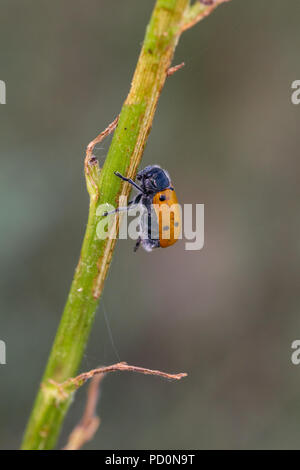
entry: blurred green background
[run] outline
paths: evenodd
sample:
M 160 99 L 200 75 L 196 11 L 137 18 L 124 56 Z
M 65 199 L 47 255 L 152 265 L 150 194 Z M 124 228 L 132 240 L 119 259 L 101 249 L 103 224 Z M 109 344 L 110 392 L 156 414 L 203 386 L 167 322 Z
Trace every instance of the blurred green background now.
M 133 241 L 119 241 L 102 298 L 114 340 L 114 347 L 105 323 L 103 306 L 99 307 L 92 335 L 80 370 L 84 371 L 123 360 L 132 364 L 174 372 L 188 372 L 189 377 L 176 384 L 158 378 L 127 373 L 112 374 L 104 380 L 99 408 L 101 427 L 88 449 L 300 448 L 300 368 L 291 364 L 291 342 L 300 338 L 300 232 L 299 137 L 300 108 L 291 104 L 291 82 L 300 78 L 300 4 L 298 0 L 235 0 L 222 6 L 198 26 L 184 34 L 177 49 L 174 64 L 185 61 L 186 67 L 168 79 L 163 91 L 142 164 L 157 163 L 169 170 L 181 203 L 205 203 L 205 248 L 198 252 L 185 251 L 183 241 L 165 251 L 133 253 Z M 88 212 L 88 199 L 83 172 L 84 146 L 114 119 L 126 97 L 154 0 L 72 0 L 0 0 L 0 78 L 7 84 L 7 105 L 0 105 L 1 203 L 1 305 L 0 338 L 7 343 L 7 365 L 0 366 L 0 448 L 18 448 L 61 314 L 79 254 Z M 62 446 L 83 412 L 86 386 L 77 395 L 65 423 L 58 446 Z M 95 152 L 102 165 L 109 146 L 108 139 Z

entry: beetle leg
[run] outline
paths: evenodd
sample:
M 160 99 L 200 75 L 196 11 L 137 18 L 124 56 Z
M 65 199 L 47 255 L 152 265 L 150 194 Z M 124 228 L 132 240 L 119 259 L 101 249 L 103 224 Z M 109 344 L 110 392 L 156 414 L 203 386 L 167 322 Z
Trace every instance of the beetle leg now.
M 111 211 L 107 211 L 103 213 L 104 218 L 105 217 L 112 214 L 121 212 L 128 211 L 130 208 L 130 206 L 126 206 L 124 207 L 119 207 L 114 210 Z
M 134 252 L 136 252 L 138 249 L 140 245 L 142 240 L 140 236 L 137 240 L 137 241 L 134 248 Z
M 132 207 L 132 205 L 138 205 L 141 199 L 142 195 L 140 194 L 138 195 L 137 195 L 135 199 L 129 202 L 127 206 L 121 207 L 119 207 L 114 210 L 107 212 L 107 211 L 103 213 L 103 216 L 107 216 L 115 213 L 127 211 L 131 209 Z
M 131 207 L 135 200 L 128 202 L 128 206 L 124 206 L 116 208 L 115 210 L 109 211 L 104 212 L 103 215 L 105 217 L 112 214 L 121 212 L 128 211 Z

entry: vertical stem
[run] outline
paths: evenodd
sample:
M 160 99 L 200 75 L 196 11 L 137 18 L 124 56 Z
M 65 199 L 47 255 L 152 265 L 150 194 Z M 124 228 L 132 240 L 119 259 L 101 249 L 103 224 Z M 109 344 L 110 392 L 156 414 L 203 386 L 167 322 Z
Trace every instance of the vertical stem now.
M 99 240 L 95 231 L 100 218 L 97 214 L 97 209 L 101 204 L 108 203 L 116 206 L 120 195 L 128 195 L 130 190 L 129 185 L 120 181 L 112 172 L 119 171 L 130 177 L 134 177 L 142 155 L 151 127 L 159 96 L 163 87 L 180 33 L 189 0 L 157 0 L 146 34 L 142 49 L 134 75 L 130 92 L 122 108 L 118 125 L 103 168 L 100 173 L 98 166 L 90 167 L 92 174 L 86 175 L 90 197 L 90 204 L 88 222 L 79 262 L 77 266 L 71 288 L 38 395 L 26 431 L 22 447 L 24 449 L 51 449 L 55 444 L 64 418 L 72 398 L 63 401 L 59 400 L 57 389 L 50 383 L 49 379 L 62 382 L 75 375 L 80 364 L 92 325 L 114 249 L 115 239 Z M 91 181 L 97 184 L 92 186 Z

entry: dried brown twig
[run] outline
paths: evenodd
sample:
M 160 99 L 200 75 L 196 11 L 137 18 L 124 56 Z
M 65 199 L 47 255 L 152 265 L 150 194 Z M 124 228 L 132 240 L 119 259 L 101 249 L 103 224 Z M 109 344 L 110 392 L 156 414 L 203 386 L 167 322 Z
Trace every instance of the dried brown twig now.
M 171 76 L 172 75 L 177 71 L 184 67 L 185 65 L 185 63 L 183 62 L 175 66 L 169 68 L 167 72 L 167 76 Z
M 99 171 L 100 171 L 97 159 L 94 157 L 93 152 L 96 145 L 101 142 L 114 131 L 117 126 L 119 119 L 119 114 L 98 136 L 89 143 L 86 149 L 86 154 L 84 164 L 84 169 L 86 177 L 88 189 L 91 188 L 90 195 L 98 197 L 99 193 L 98 192 L 98 185 L 97 180 L 99 175 Z
M 91 370 L 91 371 L 83 373 L 74 378 L 68 380 L 61 384 L 56 384 L 52 381 L 50 382 L 58 387 L 60 395 L 66 399 L 68 395 L 67 389 L 68 390 L 76 389 L 85 383 L 87 380 L 92 379 L 88 390 L 86 407 L 82 419 L 72 432 L 69 437 L 68 443 L 63 450 L 78 450 L 87 442 L 93 438 L 100 424 L 100 419 L 96 414 L 96 408 L 99 396 L 99 387 L 106 373 L 118 371 L 125 371 L 136 372 L 148 375 L 154 375 L 173 380 L 179 380 L 187 375 L 186 373 L 172 374 L 136 366 L 129 365 L 125 362 L 121 362 L 116 364 Z
M 193 27 L 197 23 L 212 13 L 214 9 L 218 7 L 222 3 L 228 2 L 231 0 L 199 0 L 194 3 L 194 5 L 189 8 L 187 12 L 185 21 L 181 28 L 181 33 Z
M 79 387 L 88 380 L 92 378 L 97 375 L 111 372 L 122 371 L 138 372 L 147 375 L 154 375 L 158 376 L 172 380 L 179 380 L 182 378 L 187 376 L 187 373 L 171 374 L 157 370 L 154 370 L 141 367 L 135 366 L 130 365 L 125 362 L 121 362 L 113 365 L 94 369 L 88 372 L 83 373 L 74 378 L 69 379 L 60 385 L 63 387 L 75 386 L 75 389 Z
M 89 386 L 87 394 L 87 400 L 85 410 L 83 416 L 81 420 L 71 433 L 67 444 L 63 450 L 79 450 L 87 442 L 91 440 L 94 436 L 100 424 L 100 418 L 96 414 L 96 409 L 99 397 L 100 385 L 105 375 L 106 374 L 98 374 L 93 377 Z

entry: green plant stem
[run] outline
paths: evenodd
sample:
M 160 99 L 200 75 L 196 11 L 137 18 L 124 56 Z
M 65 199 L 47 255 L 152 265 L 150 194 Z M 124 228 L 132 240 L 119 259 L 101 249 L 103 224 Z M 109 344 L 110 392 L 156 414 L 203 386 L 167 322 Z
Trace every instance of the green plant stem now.
M 120 195 L 129 196 L 130 185 L 122 182 L 113 174 L 117 171 L 130 177 L 134 178 L 150 131 L 159 96 L 163 87 L 179 36 L 184 28 L 187 12 L 190 7 L 189 0 L 157 0 L 146 33 L 144 42 L 134 75 L 130 92 L 122 108 L 118 124 L 104 165 L 100 172 L 98 164 L 92 157 L 92 147 L 88 147 L 85 169 L 88 190 L 90 195 L 89 217 L 80 257 L 60 324 L 42 381 L 24 437 L 22 449 L 50 449 L 55 446 L 63 420 L 72 399 L 72 394 L 62 400 L 59 389 L 52 382 L 61 383 L 76 375 L 83 355 L 110 263 L 115 243 L 114 239 L 101 240 L 97 237 L 96 228 L 101 217 L 97 213 L 97 208 L 101 205 L 107 203 L 117 206 Z

